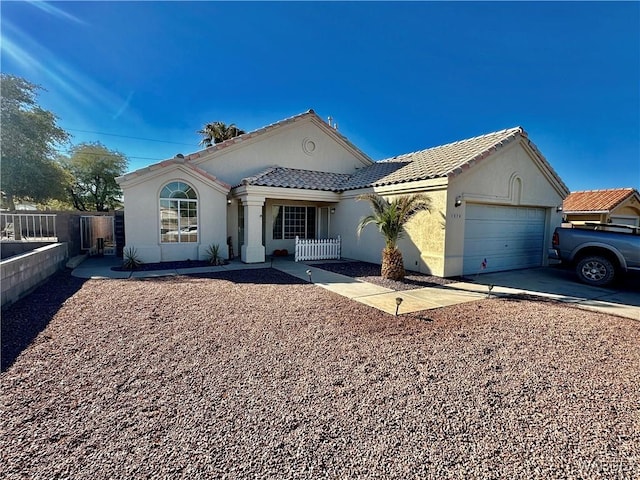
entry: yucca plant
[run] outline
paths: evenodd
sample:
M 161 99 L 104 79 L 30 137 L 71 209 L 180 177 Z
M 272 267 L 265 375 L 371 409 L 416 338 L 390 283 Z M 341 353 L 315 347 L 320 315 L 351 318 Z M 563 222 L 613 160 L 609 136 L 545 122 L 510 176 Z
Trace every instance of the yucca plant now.
M 135 247 L 128 247 L 123 250 L 123 268 L 129 270 L 133 270 L 141 266 L 143 263 L 140 259 L 136 250 Z
M 212 265 L 219 265 L 223 262 L 220 257 L 220 248 L 219 244 L 211 244 L 207 249 L 206 253 L 208 262 Z
M 385 241 L 385 247 L 382 252 L 382 258 L 381 277 L 396 280 L 402 280 L 405 275 L 402 253 L 397 247 L 398 240 L 403 238 L 405 231 L 404 227 L 419 211 L 431 211 L 431 198 L 422 194 L 398 196 L 389 201 L 381 196 L 374 193 L 361 195 L 356 199 L 369 201 L 372 209 L 373 213 L 361 219 L 357 227 L 358 237 L 367 225 L 373 224 L 377 226 Z

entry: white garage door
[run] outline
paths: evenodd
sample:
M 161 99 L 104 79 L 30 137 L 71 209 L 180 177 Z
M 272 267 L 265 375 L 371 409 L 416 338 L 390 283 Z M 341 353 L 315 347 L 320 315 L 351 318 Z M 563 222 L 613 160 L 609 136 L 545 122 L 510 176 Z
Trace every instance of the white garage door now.
M 466 209 L 463 268 L 463 274 L 468 275 L 484 272 L 500 271 L 541 266 L 543 261 L 544 241 L 546 218 L 545 208 L 514 207 L 467 204 Z M 486 268 L 482 270 L 482 263 L 486 258 Z

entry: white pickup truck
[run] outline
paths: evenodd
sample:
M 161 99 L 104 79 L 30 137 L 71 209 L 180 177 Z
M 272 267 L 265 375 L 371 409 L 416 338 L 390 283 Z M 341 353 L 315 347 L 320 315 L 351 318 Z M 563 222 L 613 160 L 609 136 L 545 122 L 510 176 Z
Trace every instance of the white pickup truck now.
M 582 282 L 596 286 L 602 286 L 610 284 L 620 274 L 633 270 L 640 271 L 640 228 L 627 225 L 590 223 L 582 225 L 575 225 L 567 227 L 557 227 L 553 235 L 552 247 L 549 251 L 549 259 L 560 260 L 562 264 L 573 266 L 578 277 Z

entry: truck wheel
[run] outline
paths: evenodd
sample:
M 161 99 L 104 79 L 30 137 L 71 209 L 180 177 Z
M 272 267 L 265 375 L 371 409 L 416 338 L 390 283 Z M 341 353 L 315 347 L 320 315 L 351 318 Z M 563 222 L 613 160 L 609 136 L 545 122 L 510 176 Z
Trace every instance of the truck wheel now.
M 613 280 L 615 276 L 615 269 L 612 263 L 606 258 L 599 256 L 589 256 L 580 260 L 576 266 L 576 274 L 581 281 L 587 284 L 595 286 L 604 286 L 610 284 Z

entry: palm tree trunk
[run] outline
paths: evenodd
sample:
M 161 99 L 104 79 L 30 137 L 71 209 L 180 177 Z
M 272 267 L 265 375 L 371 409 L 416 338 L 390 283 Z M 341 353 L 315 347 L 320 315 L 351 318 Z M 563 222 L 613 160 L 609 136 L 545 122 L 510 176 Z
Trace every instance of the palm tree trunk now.
M 385 248 L 382 252 L 382 260 L 381 277 L 393 280 L 401 280 L 405 278 L 405 272 L 402 254 L 400 250 L 396 248 Z

